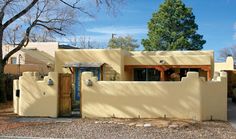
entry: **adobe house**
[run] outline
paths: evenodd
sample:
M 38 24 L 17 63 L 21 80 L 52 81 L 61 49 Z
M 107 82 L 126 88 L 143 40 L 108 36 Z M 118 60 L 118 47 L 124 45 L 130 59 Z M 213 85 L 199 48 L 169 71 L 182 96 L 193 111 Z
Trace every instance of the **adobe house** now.
M 29 42 L 29 44 L 28 45 L 12 55 L 7 62 L 6 67 L 5 65 L 4 73 L 17 75 L 21 75 L 23 71 L 24 72 L 29 71 L 34 72 L 38 72 L 42 75 L 47 75 L 47 73 L 54 70 L 54 58 L 55 52 L 58 48 L 59 45 L 58 42 Z M 13 45 L 4 45 L 3 48 L 3 57 L 13 49 L 16 47 Z
M 82 68 L 89 68 L 89 64 L 91 64 L 91 68 L 95 69 L 99 67 L 99 77 L 102 80 L 141 81 L 167 81 L 171 80 L 170 74 L 174 73 L 178 73 L 182 77 L 186 76 L 187 71 L 196 71 L 200 73 L 200 76 L 205 77 L 209 80 L 213 77 L 214 68 L 213 51 L 170 51 L 166 52 L 162 51 L 156 52 L 151 52 L 139 51 L 129 52 L 122 50 L 118 49 L 114 50 L 114 49 L 108 50 L 110 49 L 90 49 L 88 50 L 84 49 L 76 51 L 72 50 L 60 50 L 56 52 L 55 59 L 56 60 L 55 71 L 62 73 L 70 73 L 68 69 L 75 70 L 82 65 Z M 87 64 L 87 66 L 83 66 L 83 64 Z M 115 73 L 115 79 L 113 78 Z
M 47 75 L 49 71 L 54 71 L 55 52 L 59 49 L 74 49 L 76 48 L 71 46 L 65 45 L 61 45 L 60 46 L 58 42 L 29 42 L 29 44 L 28 45 L 12 55 L 9 59 L 6 66 L 5 65 L 4 73 L 9 74 L 21 75 L 23 71 L 24 72 L 29 71 L 34 72 L 38 72 L 42 75 Z M 15 48 L 14 45 L 4 45 L 3 48 L 3 57 L 13 49 Z
M 57 50 L 55 54 L 55 72 L 49 73 L 49 75 L 42 80 L 37 80 L 37 73 L 27 72 L 20 77 L 19 81 L 15 81 L 15 96 L 19 96 L 14 98 L 14 111 L 20 115 L 27 116 L 48 116 L 52 117 L 63 116 L 67 116 L 73 114 L 78 114 L 82 117 L 106 117 L 135 118 L 140 117 L 145 118 L 172 117 L 188 119 L 203 120 L 215 119 L 222 120 L 227 120 L 227 78 L 226 74 L 222 72 L 219 77 L 213 78 L 214 70 L 214 51 L 161 51 L 157 52 L 135 51 L 130 52 L 119 49 L 86 49 L 72 50 Z M 30 82 L 32 87 L 27 86 Z

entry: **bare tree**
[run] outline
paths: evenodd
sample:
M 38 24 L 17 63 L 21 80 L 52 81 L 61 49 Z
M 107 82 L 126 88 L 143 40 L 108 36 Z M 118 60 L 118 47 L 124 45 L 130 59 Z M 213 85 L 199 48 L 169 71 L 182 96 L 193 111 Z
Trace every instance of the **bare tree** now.
M 69 43 L 68 41 L 68 43 L 73 46 L 83 49 L 90 49 L 99 48 L 99 44 L 98 42 L 93 40 L 88 36 L 79 36 L 79 37 L 75 35 L 72 35 L 74 36 L 68 38 Z
M 50 30 L 49 32 L 46 28 L 45 31 L 39 32 L 40 33 L 35 32 L 34 34 L 32 31 L 30 38 L 30 42 L 55 42 L 56 40 L 56 39 L 50 32 Z
M 219 56 L 218 60 L 223 61 L 225 61 L 228 56 L 232 56 L 235 60 L 236 58 L 236 44 L 235 46 L 223 48 L 219 51 Z
M 50 36 L 65 35 L 67 31 L 71 25 L 77 22 L 76 17 L 82 14 L 92 17 L 93 13 L 88 9 L 92 6 L 87 4 L 94 4 L 97 8 L 102 7 L 102 8 L 107 7 L 108 10 L 114 10 L 123 0 L 90 0 L 86 1 L 74 0 L 67 1 L 69 0 L 1 0 L 0 3 L 0 98 L 2 101 L 6 101 L 6 93 L 4 90 L 4 68 L 9 58 L 23 47 L 27 46 L 28 42 L 30 41 L 30 37 L 38 34 L 42 34 L 46 31 Z M 15 47 L 9 52 L 5 55 L 3 55 L 3 44 L 8 43 L 14 44 Z

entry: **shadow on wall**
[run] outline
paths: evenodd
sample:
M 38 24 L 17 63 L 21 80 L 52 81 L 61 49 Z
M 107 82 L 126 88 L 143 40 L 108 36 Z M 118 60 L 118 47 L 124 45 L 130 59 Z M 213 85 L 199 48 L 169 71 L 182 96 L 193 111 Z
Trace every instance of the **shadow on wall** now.
M 58 74 L 54 72 L 50 72 L 48 76 L 44 77 L 44 79 L 43 80 L 39 80 L 39 78 L 38 73 L 34 72 L 25 72 L 20 78 L 18 82 L 14 80 L 14 83 L 18 83 L 18 86 L 20 91 L 20 97 L 18 98 L 14 98 L 14 108 L 19 115 L 22 116 L 40 116 L 53 117 L 57 117 L 57 113 L 58 93 Z M 54 80 L 53 81 L 53 85 L 48 85 L 48 80 L 50 79 Z
M 148 51 L 141 52 L 137 52 L 133 51 L 135 52 L 130 52 L 128 55 L 126 52 L 124 62 L 125 60 L 125 65 L 137 67 L 144 67 L 148 65 L 152 65 L 157 66 L 157 65 L 162 66 L 167 69 L 163 69 L 166 71 L 171 66 L 178 68 L 178 65 L 184 67 L 185 65 L 187 69 L 188 68 L 192 66 L 199 66 L 197 67 L 210 66 L 211 64 L 211 71 L 215 70 L 214 69 L 213 56 L 213 52 L 211 51 L 189 51 L 185 52 L 173 51 L 167 51 L 169 52 L 163 51 L 157 51 L 159 52 L 154 51 L 146 52 Z M 131 71 L 132 70 L 127 69 L 125 70 L 125 74 L 127 77 L 126 81 L 127 80 L 132 80 L 132 79 L 129 75 Z M 211 77 L 213 77 L 213 73 L 212 71 Z M 204 76 L 207 77 L 207 75 Z
M 101 49 L 82 49 L 80 50 L 65 50 L 57 51 L 55 56 L 56 60 L 55 59 L 56 63 L 55 70 L 60 73 L 62 72 L 62 73 L 66 71 L 61 68 L 63 67 L 65 63 L 70 62 L 90 62 L 101 63 L 105 63 L 112 67 L 113 70 L 117 72 L 118 76 L 120 76 L 122 71 L 123 66 L 122 63 L 122 59 L 121 54 L 122 50 L 118 49 L 111 50 Z
M 20 75 L 24 72 L 38 72 L 42 75 L 45 75 L 54 70 L 53 66 L 55 65 L 49 65 L 52 67 L 48 67 L 50 66 L 46 64 L 24 64 L 20 65 L 20 68 L 18 64 L 7 64 L 4 69 L 4 73 L 16 75 L 17 75 L 21 74 Z
M 131 51 L 129 55 L 127 54 L 125 58 L 126 64 L 129 65 L 133 65 L 131 64 L 137 65 L 163 65 L 163 64 L 160 63 L 160 60 L 165 60 L 166 62 L 164 65 L 196 65 L 196 64 L 205 65 L 209 65 L 213 64 L 213 52 L 209 51 L 202 51 L 204 52 L 198 51 L 188 51 L 184 52 L 180 51 L 167 51 L 169 52 L 163 51 L 145 51 L 140 53 L 138 52 L 133 52 Z
M 226 78 L 224 74 L 216 81 L 205 82 L 201 77 L 200 79 L 198 73 L 189 72 L 188 75 L 179 82 L 140 82 L 118 81 L 114 82 L 104 81 L 99 81 L 94 77 L 92 77 L 92 73 L 86 72 L 82 74 L 82 105 L 82 117 L 89 117 L 93 118 L 98 117 L 107 117 L 130 118 L 147 118 L 170 117 L 185 119 L 204 120 L 216 119 L 217 120 L 226 120 L 227 108 L 226 101 L 227 99 Z M 92 81 L 92 86 L 87 86 L 86 83 L 87 79 Z

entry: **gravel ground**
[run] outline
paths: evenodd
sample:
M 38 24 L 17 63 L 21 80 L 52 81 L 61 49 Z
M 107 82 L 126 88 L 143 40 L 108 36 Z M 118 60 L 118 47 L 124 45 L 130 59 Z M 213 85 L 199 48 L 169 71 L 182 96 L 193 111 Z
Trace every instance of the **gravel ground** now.
M 227 122 L 214 121 L 202 122 L 201 123 L 194 121 L 187 120 L 167 119 L 118 119 L 114 118 L 110 119 L 90 119 L 68 118 L 39 118 L 19 117 L 13 114 L 12 113 L 12 108 L 6 107 L 4 110 L 0 104 L 0 139 L 5 138 L 15 138 L 19 137 L 23 139 L 27 137 L 50 138 L 104 138 L 102 139 L 111 138 L 135 138 L 139 139 L 143 138 L 147 139 L 151 138 L 164 139 L 227 139 L 236 139 L 236 130 Z
M 27 125 L 19 127 L 6 130 L 0 133 L 0 137 L 3 136 L 13 136 L 36 137 L 64 138 L 144 138 L 148 138 L 179 139 L 184 139 L 194 138 L 198 139 L 202 138 L 223 139 L 236 139 L 236 131 L 226 122 L 216 122 L 218 121 L 210 122 L 196 123 L 191 122 L 186 124 L 179 124 L 175 121 L 159 119 L 165 123 L 170 123 L 167 125 L 162 126 L 164 127 L 159 127 L 153 123 L 159 121 L 158 119 L 154 119 L 147 121 L 135 120 L 128 120 L 106 119 L 95 120 L 93 119 L 74 119 L 69 122 L 49 122 L 42 125 Z M 148 127 L 144 127 L 145 123 L 148 123 Z
M 34 126 L 46 124 L 42 122 L 33 121 L 35 122 L 17 122 L 17 119 L 19 119 L 17 115 L 13 113 L 12 102 L 6 102 L 8 103 L 3 103 L 5 104 L 0 103 L 0 135 L 4 131 L 17 128 L 25 126 L 31 126 L 35 125 Z

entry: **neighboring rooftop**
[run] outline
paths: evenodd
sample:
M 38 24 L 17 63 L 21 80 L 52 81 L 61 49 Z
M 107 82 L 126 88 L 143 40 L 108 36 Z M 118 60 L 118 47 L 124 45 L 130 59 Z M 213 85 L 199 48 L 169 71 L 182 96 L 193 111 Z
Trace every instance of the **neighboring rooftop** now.
M 54 57 L 43 51 L 40 51 L 36 49 L 22 49 L 21 51 L 25 53 L 27 55 L 34 59 L 36 59 L 41 62 L 46 64 L 53 63 L 54 63 Z
M 59 45 L 59 49 L 80 49 L 80 48 L 69 45 L 61 44 Z

